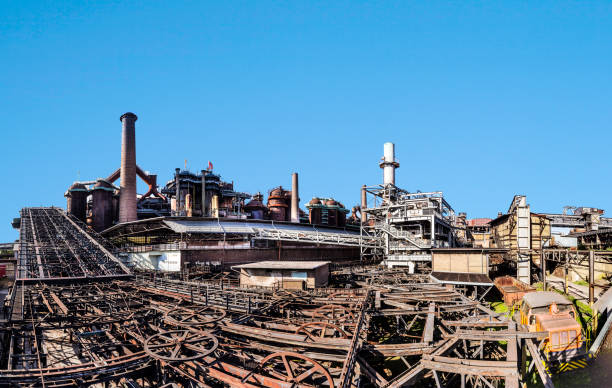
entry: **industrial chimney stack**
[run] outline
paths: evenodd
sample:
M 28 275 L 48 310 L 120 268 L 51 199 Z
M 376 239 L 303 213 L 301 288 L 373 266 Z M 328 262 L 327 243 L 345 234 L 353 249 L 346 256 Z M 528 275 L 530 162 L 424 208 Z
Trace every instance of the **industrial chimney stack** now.
M 138 117 L 134 114 L 130 112 L 123 114 L 120 118 L 122 125 L 122 147 L 121 160 L 120 183 L 119 223 L 137 220 L 137 208 L 136 203 L 137 199 L 136 188 L 136 165 L 135 142 L 135 122 Z
M 293 173 L 292 176 L 291 204 L 291 222 L 296 223 L 300 223 L 299 206 L 299 201 L 298 178 L 298 173 Z
M 383 170 L 383 186 L 391 185 L 395 185 L 395 169 L 399 167 L 399 162 L 395 160 L 394 143 L 388 142 L 384 144 L 384 155 L 379 165 Z

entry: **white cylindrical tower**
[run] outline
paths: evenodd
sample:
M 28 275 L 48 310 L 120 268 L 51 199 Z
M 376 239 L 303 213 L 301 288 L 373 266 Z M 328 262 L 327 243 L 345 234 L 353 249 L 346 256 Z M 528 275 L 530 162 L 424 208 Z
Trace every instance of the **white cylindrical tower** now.
M 298 177 L 298 173 L 292 173 L 292 180 L 291 203 L 291 222 L 296 223 L 300 223 L 299 214 L 299 200 Z
M 384 144 L 384 155 L 380 163 L 380 166 L 383 170 L 383 186 L 391 185 L 395 185 L 395 169 L 399 167 L 399 162 L 396 161 L 395 156 L 394 147 L 394 143 L 388 142 Z

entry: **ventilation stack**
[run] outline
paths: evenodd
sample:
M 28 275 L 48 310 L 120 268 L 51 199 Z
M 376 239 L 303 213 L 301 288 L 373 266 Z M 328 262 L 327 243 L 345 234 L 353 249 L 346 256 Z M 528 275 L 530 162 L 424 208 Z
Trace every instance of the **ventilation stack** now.
M 361 220 L 364 224 L 367 220 L 367 216 L 365 212 L 364 212 L 367 207 L 367 196 L 366 185 L 363 185 L 361 189 L 361 201 L 360 212 Z
M 395 169 L 399 167 L 399 162 L 395 160 L 394 144 L 390 142 L 384 143 L 384 155 L 379 165 L 383 170 L 383 186 L 391 185 L 395 185 Z
M 299 202 L 298 179 L 298 173 L 293 173 L 292 176 L 291 204 L 291 222 L 296 223 L 300 223 L 299 212 Z
M 121 160 L 120 183 L 119 223 L 134 221 L 137 220 L 137 214 L 136 173 L 135 129 L 135 122 L 138 117 L 134 114 L 130 112 L 123 114 L 120 118 L 122 125 L 122 147 Z

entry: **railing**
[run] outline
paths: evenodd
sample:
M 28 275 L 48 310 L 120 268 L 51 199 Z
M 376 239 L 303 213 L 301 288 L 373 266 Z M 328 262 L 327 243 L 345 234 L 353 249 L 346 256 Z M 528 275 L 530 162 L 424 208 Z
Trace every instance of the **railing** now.
M 419 248 L 424 249 L 430 248 L 430 244 L 424 240 L 414 236 L 408 232 L 399 230 L 386 223 L 378 223 L 377 227 L 397 239 L 403 239 L 409 242 Z

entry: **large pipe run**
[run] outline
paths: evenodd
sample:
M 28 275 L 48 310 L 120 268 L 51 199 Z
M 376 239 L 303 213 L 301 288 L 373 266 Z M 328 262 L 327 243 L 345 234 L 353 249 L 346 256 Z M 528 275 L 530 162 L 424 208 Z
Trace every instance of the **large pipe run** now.
M 394 144 L 390 142 L 384 143 L 384 155 L 382 161 L 380 162 L 380 166 L 383 170 L 383 182 L 384 186 L 391 185 L 395 185 L 395 169 L 399 167 L 399 162 L 396 161 L 395 156 L 394 148 Z
M 137 199 L 136 186 L 136 162 L 135 139 L 135 122 L 138 117 L 134 114 L 130 112 L 124 114 L 119 118 L 122 123 L 122 145 L 121 162 L 120 185 L 119 218 L 119 223 L 133 221 L 137 220 L 137 208 L 136 203 Z
M 292 180 L 291 203 L 291 222 L 296 223 L 300 223 L 299 214 L 299 201 L 298 178 L 298 173 L 292 173 Z

